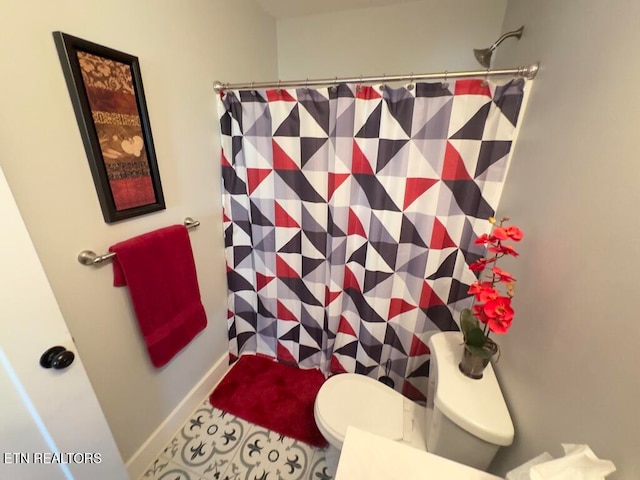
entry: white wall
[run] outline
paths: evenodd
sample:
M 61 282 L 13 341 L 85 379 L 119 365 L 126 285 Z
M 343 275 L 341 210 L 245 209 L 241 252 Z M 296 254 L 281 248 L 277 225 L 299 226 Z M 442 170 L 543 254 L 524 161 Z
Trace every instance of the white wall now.
M 249 0 L 189 0 L 177 2 L 166 0 L 115 0 L 103 5 L 87 1 L 3 0 L 0 9 L 0 52 L 2 104 L 0 110 L 0 161 L 96 392 L 125 461 L 129 458 L 227 349 L 226 298 L 221 220 L 218 129 L 213 82 L 276 78 L 276 23 Z M 51 33 L 57 29 L 139 57 L 167 210 L 107 226 L 104 222 Z M 125 289 L 112 287 L 112 267 L 88 268 L 76 262 L 77 252 L 88 248 L 104 254 L 109 245 L 138 234 L 179 222 L 188 215 L 203 222 L 191 235 L 202 296 L 210 325 L 165 368 L 156 371 L 148 360 Z
M 507 0 L 484 0 L 480 2 L 472 0 L 425 0 L 416 2 L 346 11 L 278 20 L 278 66 L 280 79 L 331 78 L 337 76 L 346 76 L 437 72 L 480 68 L 475 60 L 472 52 L 473 48 L 484 48 L 492 44 L 499 35 Z
M 540 1 L 509 0 L 504 26 L 504 31 L 525 24 L 523 39 L 502 44 L 496 66 L 540 60 L 542 69 L 535 80 L 501 203 L 500 213 L 508 215 L 526 232 L 519 257 L 508 265 L 518 280 L 514 303 L 516 314 L 511 331 L 501 341 L 502 355 L 497 368 L 516 426 L 516 444 L 502 452 L 494 466 L 499 473 L 547 450 L 554 455 L 561 455 L 560 443 L 588 443 L 599 457 L 613 460 L 619 471 L 608 479 L 640 479 L 640 418 L 638 414 L 640 350 L 636 276 L 640 267 L 640 225 L 637 214 L 640 203 L 640 164 L 638 157 L 640 67 L 635 56 L 640 39 L 637 21 L 640 16 L 640 3 L 634 0 L 590 0 Z

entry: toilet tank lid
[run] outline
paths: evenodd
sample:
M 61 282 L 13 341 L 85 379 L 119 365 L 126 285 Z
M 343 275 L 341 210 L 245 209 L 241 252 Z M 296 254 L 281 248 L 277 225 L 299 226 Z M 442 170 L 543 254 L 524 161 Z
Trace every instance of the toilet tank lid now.
M 485 368 L 482 379 L 472 379 L 462 374 L 458 367 L 462 355 L 463 339 L 461 332 L 442 332 L 432 336 L 429 342 L 431 354 L 436 359 L 437 373 L 437 386 L 433 404 L 447 417 L 461 428 L 487 442 L 497 445 L 506 446 L 512 443 L 514 435 L 514 427 L 491 363 Z

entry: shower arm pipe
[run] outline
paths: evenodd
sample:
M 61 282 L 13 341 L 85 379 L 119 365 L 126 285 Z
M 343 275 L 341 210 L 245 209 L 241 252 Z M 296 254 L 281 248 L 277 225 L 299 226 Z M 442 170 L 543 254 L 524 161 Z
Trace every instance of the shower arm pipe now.
M 218 94 L 226 90 L 243 89 L 289 88 L 294 87 L 302 87 L 336 85 L 342 83 L 352 83 L 361 84 L 427 80 L 480 77 L 488 77 L 509 76 L 533 79 L 539 70 L 539 63 L 508 69 L 491 69 L 468 71 L 447 72 L 415 74 L 349 77 L 299 80 L 239 83 L 223 83 L 218 81 L 214 82 L 214 89 Z
M 517 37 L 515 38 L 520 39 L 522 35 L 524 29 L 524 25 L 518 29 L 513 31 L 507 32 L 500 36 L 498 40 L 492 45 L 487 49 L 491 52 L 493 52 L 502 42 L 508 38 L 513 37 Z

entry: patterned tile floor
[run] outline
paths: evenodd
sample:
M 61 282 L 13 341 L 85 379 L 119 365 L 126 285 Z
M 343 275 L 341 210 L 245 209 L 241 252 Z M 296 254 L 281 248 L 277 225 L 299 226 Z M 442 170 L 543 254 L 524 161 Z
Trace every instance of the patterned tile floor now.
M 325 458 L 325 450 L 316 448 L 257 426 L 213 407 L 207 399 L 191 417 L 153 463 L 149 467 L 140 480 L 333 480 L 333 476 L 328 470 Z

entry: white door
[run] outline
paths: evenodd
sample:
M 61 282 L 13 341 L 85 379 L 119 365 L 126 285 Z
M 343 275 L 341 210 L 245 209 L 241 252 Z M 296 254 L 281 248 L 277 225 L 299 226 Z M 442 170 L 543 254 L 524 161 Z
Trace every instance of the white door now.
M 75 479 L 110 480 L 125 480 L 128 475 L 96 397 L 74 345 L 2 170 L 0 168 L 0 479 L 41 480 Z M 76 354 L 73 363 L 64 369 L 44 368 L 39 364 L 41 356 L 48 348 L 59 345 Z

